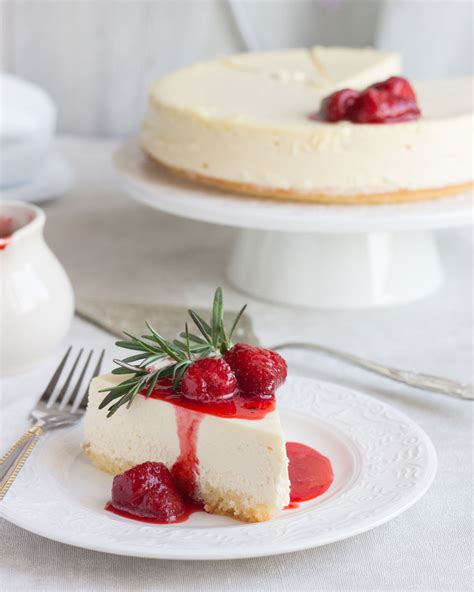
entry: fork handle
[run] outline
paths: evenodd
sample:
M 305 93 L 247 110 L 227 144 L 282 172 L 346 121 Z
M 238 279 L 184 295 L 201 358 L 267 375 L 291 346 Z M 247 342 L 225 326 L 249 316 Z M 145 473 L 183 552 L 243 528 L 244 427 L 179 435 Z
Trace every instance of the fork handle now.
M 43 432 L 43 428 L 39 426 L 33 426 L 20 437 L 17 441 L 0 460 L 0 501 L 2 500 L 18 475 Z
M 288 349 L 304 349 L 317 352 L 365 369 L 373 373 L 378 374 L 390 379 L 424 390 L 431 391 L 448 395 L 469 401 L 474 401 L 474 388 L 472 384 L 464 384 L 447 378 L 420 373 L 416 373 L 411 371 L 390 367 L 371 361 L 325 346 L 313 343 L 297 342 L 289 342 L 276 345 L 271 348 L 275 350 Z

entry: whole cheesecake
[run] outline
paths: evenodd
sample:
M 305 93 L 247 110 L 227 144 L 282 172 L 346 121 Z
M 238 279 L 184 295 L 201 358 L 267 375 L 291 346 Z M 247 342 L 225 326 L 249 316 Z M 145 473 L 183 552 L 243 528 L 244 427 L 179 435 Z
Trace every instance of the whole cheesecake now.
M 379 203 L 427 199 L 466 191 L 473 186 L 472 152 L 473 148 L 472 79 L 421 82 L 414 85 L 421 114 L 418 120 L 386 124 L 375 123 L 327 122 L 313 117 L 327 96 L 342 88 L 361 89 L 400 73 L 399 54 L 360 49 L 315 47 L 310 49 L 241 54 L 191 66 L 168 75 L 157 82 L 151 91 L 149 108 L 141 132 L 141 146 L 151 158 L 177 175 L 202 183 L 241 193 L 280 199 L 325 203 Z

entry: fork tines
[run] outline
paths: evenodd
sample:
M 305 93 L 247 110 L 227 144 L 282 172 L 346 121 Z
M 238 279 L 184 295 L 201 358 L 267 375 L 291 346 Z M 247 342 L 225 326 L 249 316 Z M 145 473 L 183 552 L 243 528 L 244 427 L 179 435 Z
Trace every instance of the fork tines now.
M 95 352 L 91 349 L 81 369 L 79 365 L 84 349 L 81 348 L 74 360 L 65 380 L 59 391 L 56 388 L 72 351 L 72 346 L 70 346 L 64 356 L 41 397 L 38 403 L 42 403 L 49 408 L 53 405 L 62 409 L 67 406 L 73 411 L 84 411 L 87 405 L 88 391 L 87 386 L 81 396 L 81 386 L 87 373 L 88 366 Z M 89 380 L 100 374 L 101 365 L 106 351 L 103 348 Z M 71 383 L 75 377 L 75 373 L 79 373 L 73 388 L 71 388 Z

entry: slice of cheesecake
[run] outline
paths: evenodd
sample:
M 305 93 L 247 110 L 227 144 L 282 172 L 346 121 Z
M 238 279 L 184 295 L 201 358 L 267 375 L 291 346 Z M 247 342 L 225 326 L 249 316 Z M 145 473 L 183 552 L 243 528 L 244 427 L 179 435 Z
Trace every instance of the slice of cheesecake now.
M 244 521 L 255 522 L 268 520 L 289 503 L 290 484 L 288 474 L 288 463 L 278 411 L 274 399 L 256 402 L 240 396 L 215 404 L 202 404 L 171 394 L 154 392 L 149 399 L 139 394 L 128 409 L 124 406 L 109 418 L 105 409 L 98 410 L 104 396 L 103 389 L 110 389 L 128 377 L 109 374 L 95 378 L 91 383 L 85 423 L 84 451 L 99 469 L 115 475 L 145 461 L 158 461 L 166 464 L 182 487 L 189 490 L 195 499 L 203 503 L 205 510 L 211 513 L 229 515 Z

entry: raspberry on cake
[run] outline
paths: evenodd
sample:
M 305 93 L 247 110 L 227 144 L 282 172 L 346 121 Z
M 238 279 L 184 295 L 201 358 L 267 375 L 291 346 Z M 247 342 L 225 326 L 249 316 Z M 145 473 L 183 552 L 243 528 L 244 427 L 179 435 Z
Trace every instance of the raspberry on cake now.
M 242 392 L 250 395 L 254 395 L 262 399 L 274 397 L 276 389 L 285 381 L 287 374 L 287 365 L 283 358 L 276 352 L 247 344 L 239 343 L 226 352 L 225 359 L 235 373 L 236 378 L 239 388 Z
M 290 502 L 290 487 L 286 449 L 275 398 L 275 391 L 286 379 L 287 365 L 278 353 L 245 344 L 232 345 L 232 335 L 245 307 L 238 314 L 230 331 L 224 329 L 222 289 L 216 291 L 210 323 L 191 310 L 190 315 L 200 334 L 190 334 L 187 324 L 179 339 L 167 341 L 148 324 L 149 335 L 138 338 L 130 335 L 116 345 L 133 350 L 133 354 L 123 360 L 115 360 L 118 366 L 111 374 L 94 378 L 91 384 L 85 422 L 84 451 L 98 468 L 116 475 L 112 499 L 112 506 L 138 516 L 153 517 L 165 522 L 178 520 L 180 515 L 180 499 L 185 498 L 201 504 L 209 513 L 224 514 L 249 522 L 269 520 Z
M 191 364 L 183 376 L 180 392 L 186 398 L 203 402 L 210 402 L 221 401 L 230 398 L 235 394 L 237 386 L 237 381 L 235 375 L 227 362 L 222 358 L 205 358 L 196 361 Z
M 185 505 L 172 479 L 171 473 L 163 463 L 151 462 L 145 462 L 130 469 L 114 477 L 112 488 L 112 504 L 115 509 L 121 510 L 140 517 L 152 518 L 167 523 L 175 522 L 185 513 Z
M 347 121 L 362 124 L 372 123 L 381 124 L 399 123 L 419 119 L 421 113 L 417 103 L 415 92 L 410 84 L 406 79 L 399 77 L 392 77 L 384 81 L 376 83 L 361 92 L 351 89 L 345 89 L 335 92 L 324 99 L 322 103 L 320 117 L 315 116 L 311 118 L 330 122 Z

